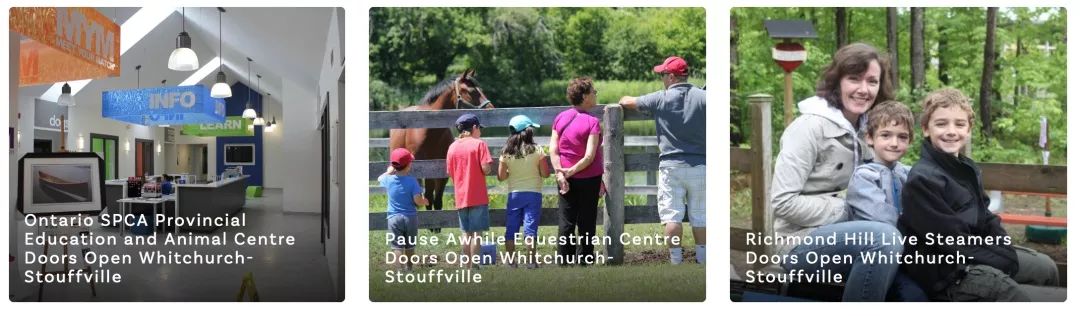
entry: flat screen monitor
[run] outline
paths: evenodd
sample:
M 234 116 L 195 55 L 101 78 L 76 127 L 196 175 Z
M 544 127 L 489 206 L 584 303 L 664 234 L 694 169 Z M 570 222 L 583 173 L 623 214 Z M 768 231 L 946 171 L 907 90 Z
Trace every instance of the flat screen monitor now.
M 224 144 L 225 158 L 225 165 L 255 165 L 254 144 Z

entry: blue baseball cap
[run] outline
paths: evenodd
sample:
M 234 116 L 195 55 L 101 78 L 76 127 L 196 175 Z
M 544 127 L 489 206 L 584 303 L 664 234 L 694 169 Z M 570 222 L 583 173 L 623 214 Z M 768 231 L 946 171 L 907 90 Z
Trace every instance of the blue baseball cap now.
M 460 133 L 461 132 L 471 130 L 473 126 L 483 128 L 484 126 L 480 124 L 479 118 L 473 114 L 467 113 L 462 115 L 457 119 L 455 124 Z
M 531 120 L 528 116 L 524 115 L 516 115 L 510 119 L 509 124 L 513 131 L 514 132 L 519 132 L 530 126 L 540 129 L 541 125 Z

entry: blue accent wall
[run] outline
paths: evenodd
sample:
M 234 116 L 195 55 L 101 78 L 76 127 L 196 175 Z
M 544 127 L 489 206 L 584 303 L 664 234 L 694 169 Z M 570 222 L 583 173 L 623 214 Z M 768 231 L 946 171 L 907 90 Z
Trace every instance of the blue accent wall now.
M 254 129 L 254 136 L 226 137 L 222 136 L 216 137 L 216 159 L 218 168 L 217 173 L 218 177 L 229 166 L 225 165 L 224 148 L 225 144 L 255 144 L 254 152 L 255 165 L 243 165 L 243 173 L 251 176 L 247 181 L 247 185 L 259 186 L 263 186 L 263 169 L 264 163 L 262 126 L 256 126 Z M 246 107 L 245 106 L 248 100 L 249 90 L 252 102 L 252 106 L 258 113 L 262 113 L 262 97 L 260 93 L 249 88 L 249 87 L 238 81 L 231 86 L 232 92 L 232 97 L 225 99 L 226 103 L 226 116 L 241 116 Z

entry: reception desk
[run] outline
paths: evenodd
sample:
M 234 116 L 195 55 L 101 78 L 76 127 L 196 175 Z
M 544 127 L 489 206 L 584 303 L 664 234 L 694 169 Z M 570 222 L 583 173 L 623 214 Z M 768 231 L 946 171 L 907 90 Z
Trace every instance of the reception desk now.
M 238 177 L 225 179 L 203 184 L 174 184 L 176 199 L 175 207 L 179 209 L 179 217 L 193 217 L 197 215 L 204 217 L 234 216 L 243 209 L 246 202 L 245 192 L 248 175 L 243 175 Z M 188 226 L 183 229 L 201 232 L 211 232 L 218 227 L 212 226 Z
M 249 175 L 243 175 L 238 177 L 230 178 L 207 183 L 191 184 L 174 184 L 174 190 L 175 202 L 167 204 L 165 214 L 170 217 L 175 213 L 182 217 L 193 217 L 197 215 L 204 217 L 234 216 L 243 209 L 246 202 L 246 181 Z M 127 197 L 127 180 L 107 180 L 106 185 L 107 213 L 119 213 L 120 206 L 117 201 Z M 211 232 L 218 227 L 212 226 L 188 226 L 181 229 L 199 232 Z M 173 211 L 173 207 L 178 208 L 178 212 Z

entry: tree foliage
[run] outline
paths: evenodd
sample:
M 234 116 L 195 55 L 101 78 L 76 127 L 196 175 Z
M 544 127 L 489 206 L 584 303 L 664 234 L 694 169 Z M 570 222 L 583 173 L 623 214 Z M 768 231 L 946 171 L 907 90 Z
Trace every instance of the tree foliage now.
M 455 75 L 468 68 L 475 68 L 486 94 L 500 106 L 545 105 L 536 103 L 542 100 L 561 100 L 560 92 L 542 88 L 544 82 L 553 80 L 566 81 L 575 76 L 590 76 L 598 80 L 619 81 L 658 80 L 650 68 L 672 54 L 684 57 L 691 66 L 694 78 L 705 77 L 705 11 L 701 8 L 375 8 L 370 11 L 370 92 L 373 97 L 369 102 L 370 109 L 381 110 L 409 104 L 428 87 L 442 78 Z
M 1066 133 L 1066 11 L 1058 8 L 1000 8 L 996 30 L 997 55 L 992 79 L 993 97 L 990 109 L 994 133 L 991 139 L 979 134 L 982 124 L 977 118 L 973 128 L 973 156 L 980 161 L 1027 163 L 1041 163 L 1039 152 L 1040 117 L 1047 117 L 1050 127 L 1051 163 L 1064 164 L 1067 152 Z M 814 95 L 814 87 L 836 48 L 836 16 L 833 8 L 736 8 L 731 11 L 738 24 L 738 64 L 733 65 L 732 78 L 739 84 L 731 105 L 741 117 L 749 117 L 745 97 L 757 93 L 774 95 L 773 116 L 774 142 L 783 131 L 783 72 L 771 58 L 771 47 L 779 41 L 768 38 L 762 21 L 774 19 L 796 19 L 811 20 L 819 38 L 802 42 L 808 53 L 808 60 L 794 72 L 794 92 L 796 101 Z M 979 116 L 978 102 L 986 29 L 986 8 L 923 8 L 924 29 L 925 89 L 911 89 L 911 9 L 898 8 L 899 82 L 895 83 L 898 100 L 911 107 L 917 116 L 921 113 L 920 102 L 926 93 L 947 86 L 959 89 L 967 94 Z M 885 8 L 847 8 L 848 41 L 865 42 L 885 51 L 887 44 Z M 733 133 L 749 133 L 749 121 L 731 121 Z M 913 146 L 904 160 L 913 162 L 919 147 Z

